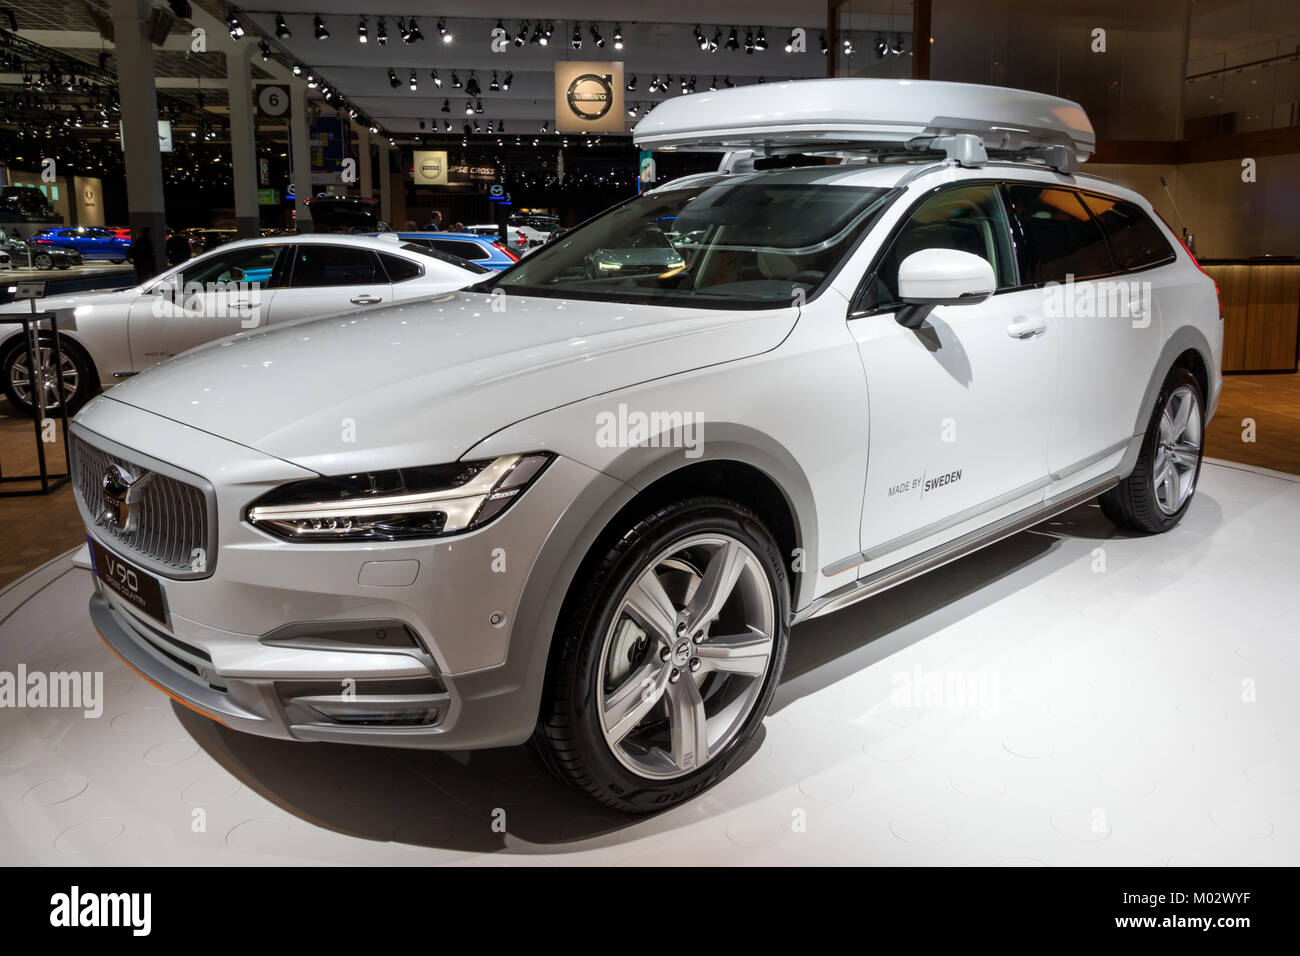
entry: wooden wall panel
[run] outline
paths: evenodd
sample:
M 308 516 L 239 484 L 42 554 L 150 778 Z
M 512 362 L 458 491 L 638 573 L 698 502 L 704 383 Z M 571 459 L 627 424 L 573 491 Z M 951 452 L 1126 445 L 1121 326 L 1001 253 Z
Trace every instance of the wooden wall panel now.
M 1300 264 L 1234 264 L 1207 264 L 1204 269 L 1218 284 L 1224 312 L 1225 331 L 1223 371 L 1295 371 L 1297 338 L 1300 333 Z

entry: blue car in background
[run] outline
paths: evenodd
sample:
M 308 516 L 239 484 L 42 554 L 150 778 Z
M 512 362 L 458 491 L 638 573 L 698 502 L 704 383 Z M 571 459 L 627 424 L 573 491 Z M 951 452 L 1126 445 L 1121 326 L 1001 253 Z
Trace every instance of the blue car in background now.
M 450 255 L 490 270 L 499 271 L 509 267 L 518 261 L 518 257 L 501 244 L 495 237 L 477 235 L 472 233 L 431 231 L 407 232 L 403 231 L 396 234 L 404 241 L 422 245 L 434 251 Z
M 123 262 L 129 259 L 131 240 L 127 238 L 119 238 L 113 231 L 98 227 L 56 227 L 33 234 L 28 241 L 34 246 L 33 254 L 38 253 L 41 246 L 77 250 L 85 260 L 97 259 Z

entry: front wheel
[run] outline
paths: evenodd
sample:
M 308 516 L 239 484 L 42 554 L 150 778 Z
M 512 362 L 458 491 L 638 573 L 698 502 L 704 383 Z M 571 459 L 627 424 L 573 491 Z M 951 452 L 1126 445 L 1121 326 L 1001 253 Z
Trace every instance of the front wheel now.
M 723 778 L 742 757 L 771 703 L 785 658 L 789 627 L 789 590 L 779 548 L 759 518 L 739 504 L 720 498 L 695 498 L 664 507 L 635 524 L 589 563 L 586 582 L 578 582 L 555 634 L 548 688 L 533 746 L 545 765 L 568 783 L 625 812 L 641 813 L 663 809 L 699 794 Z
M 1203 456 L 1204 429 L 1203 394 L 1197 378 L 1186 368 L 1174 368 L 1162 387 L 1133 472 L 1099 499 L 1103 513 L 1119 526 L 1148 533 L 1163 533 L 1178 524 L 1189 506 L 1195 491 Z
M 61 344 L 61 363 L 56 373 L 53 343 L 49 333 L 43 333 L 40 338 L 36 364 L 36 382 L 34 388 L 28 363 L 26 338 L 21 335 L 13 337 L 0 351 L 0 371 L 4 393 L 17 410 L 25 414 L 34 414 L 33 394 L 39 391 L 43 396 L 47 414 L 56 414 L 58 409 L 58 384 L 62 384 L 69 414 L 73 414 L 93 396 L 92 372 L 86 360 L 64 340 Z
M 39 270 L 46 271 L 53 268 L 53 259 L 49 254 L 41 253 L 35 256 L 33 260 L 33 266 Z

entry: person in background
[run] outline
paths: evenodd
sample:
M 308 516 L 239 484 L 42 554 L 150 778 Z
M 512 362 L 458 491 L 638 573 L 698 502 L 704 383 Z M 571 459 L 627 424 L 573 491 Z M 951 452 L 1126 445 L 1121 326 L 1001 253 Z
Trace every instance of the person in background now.
M 416 222 L 408 219 L 403 226 L 403 231 L 417 231 L 418 228 Z
M 463 222 L 456 221 L 453 225 L 453 231 L 458 232 L 464 232 L 465 228 Z
M 155 273 L 155 254 L 150 227 L 142 227 L 137 236 L 133 239 L 130 249 L 131 258 L 133 262 L 137 283 L 142 284 L 152 278 Z
M 435 210 L 432 214 L 431 218 L 426 227 L 426 231 L 441 231 L 442 215 L 440 211 Z
M 169 265 L 177 265 L 191 258 L 191 250 L 189 241 L 183 234 L 173 232 L 166 240 L 166 254 Z

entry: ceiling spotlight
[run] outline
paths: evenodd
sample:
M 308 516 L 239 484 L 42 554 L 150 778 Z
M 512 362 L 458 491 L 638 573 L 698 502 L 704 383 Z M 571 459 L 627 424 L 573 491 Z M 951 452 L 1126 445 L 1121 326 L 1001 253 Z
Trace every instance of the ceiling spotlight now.
M 450 120 L 444 119 L 443 123 L 444 125 L 444 131 L 450 132 L 452 128 L 452 124 Z
M 793 53 L 794 45 L 797 39 L 797 35 L 792 31 L 784 47 L 784 51 L 787 53 Z
M 227 15 L 225 20 L 230 37 L 236 40 L 244 36 L 245 32 L 240 21 L 239 12 L 236 8 L 231 8 Z
M 547 121 L 543 121 L 540 127 L 540 131 L 546 134 L 548 125 Z
M 282 40 L 290 38 L 292 35 L 282 14 L 276 14 L 275 21 L 275 34 L 277 38 Z
M 480 123 L 476 120 L 473 125 L 473 129 L 474 133 L 479 133 L 482 131 Z
M 747 31 L 744 43 L 744 47 L 746 54 L 753 54 L 755 50 L 755 42 L 753 34 L 751 30 L 747 30 Z
M 697 46 L 703 51 L 707 51 L 708 47 L 708 41 L 701 29 L 700 25 L 697 24 L 694 28 L 694 36 Z
M 717 79 L 716 75 L 712 77 L 709 88 L 709 91 L 716 91 L 717 87 Z
M 735 85 L 729 76 L 725 76 L 724 79 L 724 86 L 727 88 L 734 88 Z
M 380 45 L 386 45 L 388 36 L 385 19 L 379 16 L 377 23 L 376 42 Z
M 875 51 L 878 57 L 883 57 L 887 50 L 887 42 L 882 34 L 877 34 L 874 46 Z
M 436 68 L 431 71 L 431 78 L 436 88 L 442 88 L 442 80 Z
M 722 40 L 722 32 L 720 27 L 717 27 L 713 36 L 709 41 L 708 46 L 708 52 L 712 53 L 716 53 Z
M 437 28 L 443 42 L 446 43 L 451 43 L 453 40 L 453 35 L 449 32 L 444 18 L 440 18 L 437 23 Z
M 399 34 L 404 42 L 410 44 L 412 35 L 403 17 L 398 17 L 397 24 Z
M 409 88 L 411 92 L 417 92 L 418 88 L 418 82 L 416 70 L 411 70 L 409 80 Z
M 647 87 L 647 93 L 653 94 L 657 92 L 659 88 L 659 79 L 657 75 L 652 77 L 652 79 Z
M 325 24 L 323 17 L 316 15 L 313 22 L 314 36 L 316 40 L 323 40 L 329 38 L 330 34 Z
M 614 43 L 613 44 L 614 48 L 619 50 L 623 49 L 624 42 L 620 24 L 616 24 L 614 29 L 613 38 Z
M 737 37 L 737 31 L 735 27 L 732 27 L 724 45 L 725 49 L 733 51 L 739 49 L 739 43 Z
M 498 120 L 497 131 L 503 133 L 505 132 L 504 127 L 504 120 Z
M 469 96 L 476 97 L 481 96 L 481 88 L 473 71 L 465 87 L 466 92 Z
M 368 42 L 368 29 L 366 19 L 363 15 L 359 20 L 357 28 L 357 36 L 358 42 L 363 44 Z
M 426 127 L 426 122 L 421 118 L 418 122 L 418 128 L 423 131 Z
M 489 91 L 496 92 L 500 90 L 500 83 L 498 79 L 498 71 L 493 70 L 489 86 Z
M 368 127 L 369 134 L 373 135 L 378 133 L 378 126 L 372 125 Z
M 403 38 L 409 43 L 413 43 L 423 41 L 424 37 L 415 17 L 413 15 L 408 22 L 408 29 L 409 39 Z
M 304 71 L 303 64 L 295 62 L 292 66 L 292 72 L 294 76 L 301 76 Z
M 467 99 L 465 107 L 465 114 L 469 116 L 474 114 L 474 108 L 472 103 Z
M 543 27 L 540 21 L 535 25 L 530 42 L 536 45 L 546 45 L 547 40 L 544 34 Z
M 902 33 L 898 33 L 891 48 L 893 54 L 900 55 L 904 52 L 905 46 L 905 42 Z
M 820 35 L 820 52 L 824 55 L 828 53 L 828 46 L 825 33 L 823 31 Z
M 630 92 L 635 92 L 637 85 L 637 76 L 633 73 L 626 82 L 626 90 Z
M 508 71 L 502 81 L 502 91 L 508 91 L 513 81 L 513 75 L 512 71 Z
M 450 111 L 449 99 L 444 99 L 444 102 L 441 108 L 441 112 L 447 113 L 451 112 Z
M 629 118 L 635 118 L 637 115 L 637 106 L 633 103 L 628 106 L 627 110 L 627 114 Z
M 266 40 L 264 38 L 258 42 L 258 48 L 261 54 L 263 61 L 269 60 L 271 55 L 271 50 Z
M 521 47 L 528 41 L 528 21 L 522 21 L 519 32 L 515 35 L 513 43 L 517 47 Z
M 462 89 L 463 85 L 456 71 L 452 71 L 452 89 Z
M 761 25 L 760 27 L 755 42 L 755 48 L 760 52 L 767 51 L 768 45 L 765 30 Z
M 576 50 L 580 50 L 583 44 L 583 40 L 580 28 L 575 24 L 571 40 L 572 49 Z
M 484 113 L 484 108 L 481 99 L 476 101 L 475 112 L 480 115 Z
M 605 45 L 605 39 L 600 33 L 596 24 L 592 23 L 590 27 L 590 32 L 593 43 L 599 48 L 603 48 Z
M 395 72 L 392 68 L 388 68 L 388 80 L 391 87 L 395 89 L 400 85 L 400 81 Z

